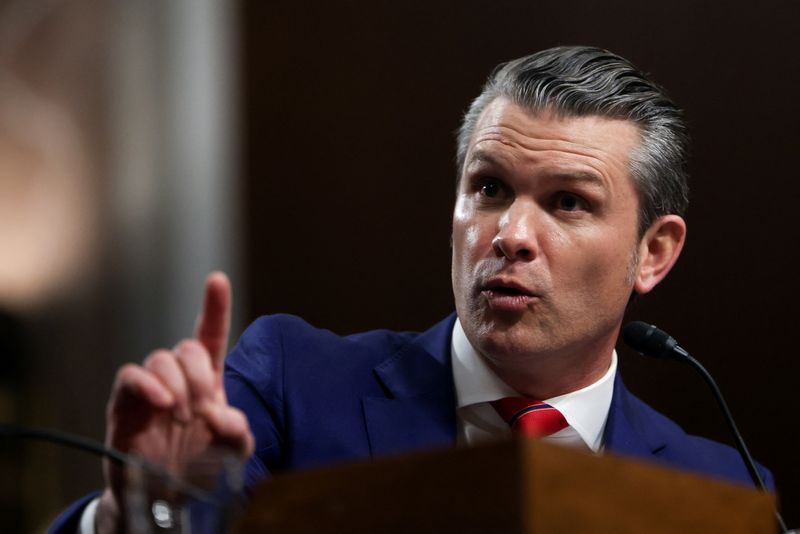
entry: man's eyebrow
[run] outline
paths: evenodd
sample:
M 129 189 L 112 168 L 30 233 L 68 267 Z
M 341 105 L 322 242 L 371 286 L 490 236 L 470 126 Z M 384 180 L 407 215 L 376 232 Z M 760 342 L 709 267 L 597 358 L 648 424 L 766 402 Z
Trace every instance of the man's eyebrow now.
M 572 182 L 581 183 L 606 188 L 606 181 L 599 175 L 595 173 L 581 170 L 577 170 L 573 171 L 569 170 L 557 170 L 546 174 L 552 178 Z
M 596 173 L 583 170 L 555 169 L 545 173 L 547 177 L 564 181 L 576 183 L 581 183 L 604 188 L 606 187 L 606 182 L 603 177 Z M 466 164 L 466 167 L 479 163 L 502 167 L 505 164 L 488 151 L 477 150 L 471 154 L 469 159 Z
M 485 151 L 480 150 L 476 150 L 471 154 L 469 159 L 467 162 L 467 166 L 471 165 L 477 162 L 482 163 L 493 165 L 502 165 L 502 163 L 490 153 Z

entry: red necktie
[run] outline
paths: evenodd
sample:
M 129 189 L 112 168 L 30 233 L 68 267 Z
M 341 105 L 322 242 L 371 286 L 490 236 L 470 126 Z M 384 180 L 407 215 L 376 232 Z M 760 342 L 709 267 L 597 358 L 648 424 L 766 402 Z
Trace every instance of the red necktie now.
M 513 433 L 525 436 L 541 438 L 555 433 L 569 426 L 563 415 L 557 410 L 544 402 L 523 397 L 507 397 L 491 402 L 491 404 L 502 418 L 509 424 Z

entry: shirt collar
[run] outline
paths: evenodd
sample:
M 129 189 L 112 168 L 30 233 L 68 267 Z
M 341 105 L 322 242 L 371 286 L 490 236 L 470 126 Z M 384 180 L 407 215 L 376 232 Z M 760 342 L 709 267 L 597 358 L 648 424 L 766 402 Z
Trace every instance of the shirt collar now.
M 598 451 L 602 446 L 602 438 L 613 394 L 613 387 L 617 364 L 617 351 L 612 351 L 611 363 L 607 372 L 596 382 L 582 389 L 552 398 L 543 400 L 560 411 L 571 426 L 591 450 Z M 474 404 L 486 403 L 508 396 L 518 396 L 519 394 L 499 378 L 492 370 L 467 339 L 458 318 L 454 325 L 452 339 L 452 365 L 457 404 L 458 409 Z

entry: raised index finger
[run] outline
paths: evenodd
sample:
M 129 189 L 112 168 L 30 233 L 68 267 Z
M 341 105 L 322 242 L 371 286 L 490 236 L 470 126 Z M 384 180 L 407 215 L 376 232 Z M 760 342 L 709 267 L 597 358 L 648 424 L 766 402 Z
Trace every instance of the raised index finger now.
M 214 370 L 221 370 L 226 351 L 230 324 L 231 304 L 231 287 L 227 276 L 221 272 L 213 272 L 207 277 L 203 305 L 196 327 L 195 337 L 206 349 L 210 353 Z

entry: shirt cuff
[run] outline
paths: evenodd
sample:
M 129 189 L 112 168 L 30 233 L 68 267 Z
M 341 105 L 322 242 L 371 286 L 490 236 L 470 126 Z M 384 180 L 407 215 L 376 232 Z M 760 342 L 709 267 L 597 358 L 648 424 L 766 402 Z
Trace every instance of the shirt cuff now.
M 95 529 L 95 520 L 97 508 L 100 498 L 98 497 L 90 502 L 84 509 L 82 514 L 77 532 L 77 534 L 96 534 Z

